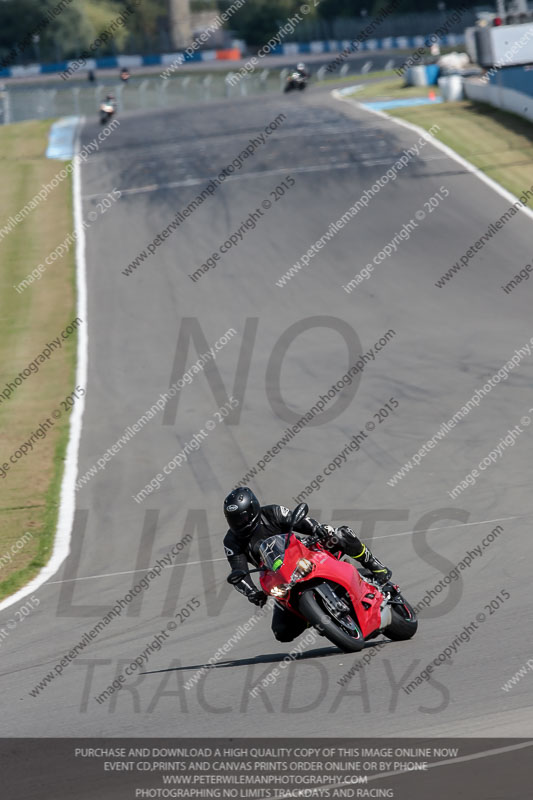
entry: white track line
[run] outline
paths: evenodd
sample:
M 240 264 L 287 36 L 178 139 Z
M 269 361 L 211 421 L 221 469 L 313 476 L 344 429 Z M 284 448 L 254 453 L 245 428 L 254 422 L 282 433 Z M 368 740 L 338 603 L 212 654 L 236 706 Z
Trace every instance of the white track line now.
M 345 170 L 351 167 L 361 166 L 361 162 L 344 162 L 331 164 L 325 162 L 321 164 L 300 167 L 290 166 L 267 170 L 250 172 L 237 175 L 231 175 L 224 179 L 224 184 L 242 180 L 252 180 L 256 181 L 261 178 L 297 173 L 301 174 L 306 173 L 329 171 L 333 169 Z M 122 195 L 131 195 L 177 188 L 199 186 L 217 178 L 218 173 L 208 176 L 185 179 L 166 183 L 147 185 L 131 188 L 120 189 Z M 85 195 L 84 199 L 88 200 L 108 196 L 104 191 L 96 194 Z M 394 163 L 392 156 L 389 163 Z
M 88 580 L 120 576 L 125 575 L 129 575 L 151 571 L 152 567 L 151 565 L 150 567 L 133 570 L 87 576 L 69 579 L 54 581 L 49 581 L 49 585 L 59 584 Z M 221 558 L 207 559 L 189 562 L 179 562 L 175 564 L 165 565 L 164 564 L 163 569 L 173 569 L 182 566 L 189 566 L 220 561 L 227 561 L 227 557 L 219 557 Z
M 529 518 L 525 517 L 512 516 L 510 517 L 498 518 L 490 520 L 485 520 L 441 527 L 418 531 L 411 530 L 397 533 L 373 537 L 373 541 L 379 539 L 392 538 L 401 536 L 412 535 L 416 533 L 432 533 L 437 531 L 461 528 L 517 519 Z M 70 582 L 74 582 L 99 579 L 133 574 L 150 571 L 152 567 L 150 567 L 133 570 L 108 573 L 54 581 L 49 581 L 47 585 L 55 585 Z M 173 569 L 177 567 L 181 567 L 197 565 L 222 561 L 227 561 L 226 557 L 219 557 L 221 558 L 205 559 L 196 561 L 184 562 L 180 562 L 163 567 L 163 569 Z
M 431 135 L 424 129 L 414 124 L 396 117 L 391 116 L 382 111 L 370 108 L 355 100 L 342 96 L 337 90 L 333 90 L 332 95 L 336 100 L 349 103 L 368 113 L 376 115 L 382 119 L 408 129 L 424 137 L 436 148 L 440 150 L 463 167 L 467 171 L 474 175 L 492 189 L 512 204 L 516 202 L 518 198 L 484 173 L 478 168 L 463 158 L 452 149 Z M 523 206 L 519 209 L 529 218 L 533 219 L 533 210 L 527 207 Z
M 389 158 L 377 160 L 370 154 L 360 154 L 361 161 L 355 161 L 331 163 L 326 162 L 316 165 L 284 167 L 267 170 L 249 172 L 239 175 L 231 175 L 224 180 L 224 184 L 245 180 L 256 180 L 267 177 L 280 176 L 288 174 L 303 174 L 319 172 L 329 172 L 333 170 L 342 170 L 381 165 L 393 165 L 397 159 L 392 154 Z M 184 187 L 190 187 L 204 185 L 218 176 L 212 175 L 198 178 L 185 179 L 168 183 L 155 184 L 129 188 L 120 189 L 121 195 L 133 195 Z M 84 195 L 84 199 L 89 200 L 107 196 L 109 192 L 101 192 L 94 194 Z M 425 162 L 444 159 L 444 156 L 434 155 L 425 157 L 420 159 Z
M 533 740 L 519 743 L 454 758 L 451 758 L 427 765 L 428 769 L 451 765 L 495 756 L 533 746 Z M 368 777 L 367 781 L 381 780 L 393 776 L 400 775 L 413 774 L 405 770 L 395 770 Z M 315 785 L 315 789 L 336 789 L 346 787 L 353 787 L 354 784 L 350 782 L 340 782 L 336 784 Z M 279 800 L 279 798 L 292 798 L 301 797 L 298 793 L 299 789 L 287 794 L 274 796 L 271 800 Z
M 61 493 L 58 525 L 53 553 L 49 562 L 32 582 L 10 597 L 0 603 L 0 611 L 18 601 L 37 589 L 53 575 L 66 558 L 70 550 L 70 539 L 75 507 L 75 483 L 77 475 L 77 461 L 82 424 L 85 396 L 73 408 L 70 424 L 70 436 Z M 80 168 L 77 161 L 74 170 L 74 210 L 75 224 L 78 235 L 76 248 L 78 303 L 77 313 L 84 321 L 84 325 L 79 333 L 78 344 L 77 384 L 86 388 L 87 378 L 87 296 L 84 229 L 81 225 L 82 217 L 81 184 Z M 388 115 L 383 112 L 365 107 L 356 101 L 344 97 L 333 89 L 332 96 L 342 102 L 348 102 L 368 112 L 413 131 L 425 137 L 428 141 L 477 177 L 513 204 L 518 199 L 451 149 L 433 137 L 425 130 L 413 124 Z M 107 575 L 91 576 L 72 580 L 84 580 L 110 577 L 120 574 L 131 574 L 136 570 L 128 573 L 114 573 Z M 374 538 L 378 539 L 411 534 L 413 530 Z M 533 211 L 526 207 L 522 207 L 522 211 L 533 220 Z M 480 522 L 454 526 L 446 526 L 446 528 L 455 528 L 484 523 Z M 516 518 L 510 517 L 484 522 L 493 522 Z M 133 191 L 151 191 L 152 186 Z M 279 170 L 271 170 L 269 174 L 277 174 Z M 304 171 L 315 171 L 313 167 Z M 53 581 L 54 585 L 64 581 Z M 177 182 L 179 186 L 187 182 Z M 434 528 L 430 531 L 446 529 Z M 221 558 L 212 561 L 225 560 Z
M 55 574 L 70 552 L 71 534 L 75 509 L 75 484 L 78 468 L 78 453 L 81 436 L 85 394 L 74 404 L 70 418 L 70 427 L 63 478 L 61 488 L 58 520 L 52 555 L 47 564 L 30 583 L 0 603 L 0 611 L 23 599 L 27 595 L 34 592 Z M 87 389 L 88 336 L 87 331 L 87 294 L 85 248 L 85 233 L 82 222 L 81 172 L 79 161 L 75 160 L 73 174 L 73 197 L 75 229 L 77 234 L 76 249 L 77 316 L 84 321 L 78 329 L 78 339 L 76 377 L 76 385 Z M 76 136 L 76 152 L 78 152 L 79 134 L 83 118 Z
M 509 517 L 499 518 L 474 522 L 462 523 L 455 525 L 436 527 L 431 527 L 426 530 L 416 531 L 412 530 L 391 534 L 373 537 L 373 540 L 376 539 L 392 538 L 402 536 L 418 533 L 431 533 L 436 531 L 460 528 L 484 524 L 490 524 L 494 522 L 499 522 L 522 518 L 528 518 L 515 515 Z

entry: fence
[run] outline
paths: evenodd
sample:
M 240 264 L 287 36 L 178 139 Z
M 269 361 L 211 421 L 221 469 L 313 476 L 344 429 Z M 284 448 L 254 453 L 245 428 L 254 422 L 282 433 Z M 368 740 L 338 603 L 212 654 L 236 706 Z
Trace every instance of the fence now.
M 117 100 L 117 112 L 147 109 L 159 109 L 170 108 L 194 102 L 208 102 L 212 100 L 281 91 L 288 69 L 263 69 L 242 78 L 233 87 L 228 80 L 233 72 L 222 72 L 203 74 L 185 74 L 164 81 L 158 74 L 148 78 L 131 79 L 126 85 L 112 82 L 83 86 L 56 85 L 52 87 L 31 85 L 21 86 L 13 85 L 0 92 L 0 125 L 31 119 L 48 119 L 60 117 L 85 115 L 96 119 L 99 106 L 107 93 L 113 93 Z M 378 56 L 371 61 L 343 65 L 340 75 L 366 73 L 374 63 L 376 69 L 383 68 L 392 69 L 396 61 L 390 57 Z M 318 77 L 323 78 L 323 71 L 318 70 Z
M 0 93 L 0 124 L 14 123 L 29 119 L 45 119 L 76 115 L 97 116 L 99 106 L 109 92 L 115 94 L 118 112 L 145 109 L 169 108 L 192 102 L 208 101 L 213 99 L 280 90 L 280 71 L 266 70 L 239 82 L 239 86 L 233 87 L 226 82 L 227 73 L 200 75 L 187 75 L 163 81 L 159 76 L 135 80 L 131 79 L 127 85 L 111 83 L 83 87 L 77 86 L 67 86 L 48 88 L 32 86 L 11 86 Z

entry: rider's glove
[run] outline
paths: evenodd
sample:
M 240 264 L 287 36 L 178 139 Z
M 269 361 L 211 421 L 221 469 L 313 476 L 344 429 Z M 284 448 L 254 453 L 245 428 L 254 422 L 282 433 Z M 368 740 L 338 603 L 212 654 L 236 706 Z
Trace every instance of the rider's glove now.
M 319 524 L 316 530 L 316 534 L 320 540 L 326 544 L 334 543 L 334 539 L 336 532 L 336 530 L 333 526 L 325 524 Z
M 267 600 L 267 595 L 261 590 L 257 590 L 247 595 L 249 601 L 254 604 L 258 606 L 263 607 Z

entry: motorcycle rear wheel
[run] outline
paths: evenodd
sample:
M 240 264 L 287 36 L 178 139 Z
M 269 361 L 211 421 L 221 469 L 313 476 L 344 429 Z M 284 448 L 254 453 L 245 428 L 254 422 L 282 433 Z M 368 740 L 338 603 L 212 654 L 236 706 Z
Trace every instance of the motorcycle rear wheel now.
M 360 631 L 359 637 L 355 638 L 346 632 L 338 625 L 337 621 L 324 610 L 317 601 L 314 591 L 310 588 L 303 592 L 299 601 L 299 609 L 302 614 L 318 631 L 322 633 L 334 644 L 345 652 L 357 652 L 363 649 L 365 642 Z

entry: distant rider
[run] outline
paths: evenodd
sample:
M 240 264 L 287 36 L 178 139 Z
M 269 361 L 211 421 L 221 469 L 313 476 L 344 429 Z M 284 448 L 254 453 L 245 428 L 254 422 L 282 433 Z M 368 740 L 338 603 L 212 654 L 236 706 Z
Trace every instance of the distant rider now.
M 300 62 L 301 63 L 298 63 L 296 67 L 296 71 L 304 80 L 308 80 L 310 76 L 308 72 L 304 63 Z
M 228 494 L 224 501 L 224 514 L 229 527 L 224 539 L 224 549 L 232 570 L 248 570 L 249 562 L 255 567 L 259 566 L 258 548 L 262 541 L 272 536 L 290 530 L 291 511 L 287 508 L 279 505 L 261 506 L 255 494 L 248 487 L 239 487 Z M 348 526 L 341 526 L 336 529 L 328 525 L 321 525 L 311 517 L 305 517 L 294 528 L 295 532 L 305 535 L 314 535 L 319 527 L 323 535 L 322 544 L 334 554 L 339 553 L 349 555 L 370 571 L 376 583 L 383 585 L 390 579 L 392 572 L 380 562 Z M 276 603 L 272 621 L 272 630 L 277 640 L 285 642 L 290 641 L 303 632 L 307 623 Z M 249 574 L 234 587 L 251 602 L 259 606 L 265 605 L 267 595 L 255 585 Z

